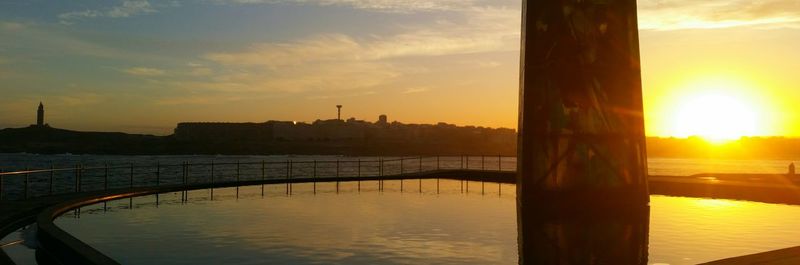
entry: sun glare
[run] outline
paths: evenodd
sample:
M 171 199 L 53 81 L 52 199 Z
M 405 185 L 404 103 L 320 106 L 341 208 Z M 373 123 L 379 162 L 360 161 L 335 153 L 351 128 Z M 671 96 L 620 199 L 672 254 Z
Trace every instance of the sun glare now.
M 721 143 L 738 139 L 744 136 L 758 135 L 760 131 L 759 120 L 760 114 L 756 106 L 743 97 L 725 90 L 709 89 L 707 90 L 692 90 L 677 101 L 673 118 L 673 127 L 674 135 L 680 137 L 699 136 L 714 143 Z

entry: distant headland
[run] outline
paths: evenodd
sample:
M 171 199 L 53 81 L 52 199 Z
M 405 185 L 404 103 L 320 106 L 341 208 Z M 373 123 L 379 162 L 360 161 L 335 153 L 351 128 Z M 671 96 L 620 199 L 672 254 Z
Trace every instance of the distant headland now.
M 512 129 L 454 125 L 445 123 L 431 124 L 407 124 L 389 121 L 387 115 L 380 115 L 375 122 L 353 119 L 340 119 L 318 120 L 311 123 L 288 121 L 270 121 L 254 123 L 202 122 L 185 122 L 177 124 L 172 135 L 164 136 L 145 135 L 114 132 L 82 132 L 56 128 L 45 123 L 44 106 L 39 104 L 36 123 L 24 128 L 9 128 L 0 130 L 0 153 L 81 154 L 120 154 L 175 155 L 198 154 L 263 155 L 347 155 L 372 156 L 415 155 L 497 155 L 516 156 L 516 131 Z M 800 158 L 800 139 L 777 137 L 747 137 L 724 144 L 713 144 L 698 137 L 682 138 L 669 138 L 647 137 L 647 155 L 655 157 L 695 158 L 792 159 Z
M 284 154 L 350 155 L 417 155 L 432 154 L 447 155 L 486 154 L 511 156 L 516 153 L 516 131 L 512 129 L 453 125 L 445 123 L 431 124 L 406 124 L 398 122 L 389 122 L 387 115 L 380 115 L 377 121 L 371 122 L 351 118 L 347 120 L 340 119 L 320 120 L 310 123 L 287 121 L 269 121 L 257 123 L 195 122 L 178 123 L 173 135 L 163 136 L 144 135 L 110 132 L 83 132 L 54 128 L 44 123 L 44 109 L 41 103 L 37 112 L 37 124 L 23 128 L 11 128 L 0 130 L 0 152 L 11 153 L 23 152 L 32 153 L 115 154 L 250 154 L 255 155 Z

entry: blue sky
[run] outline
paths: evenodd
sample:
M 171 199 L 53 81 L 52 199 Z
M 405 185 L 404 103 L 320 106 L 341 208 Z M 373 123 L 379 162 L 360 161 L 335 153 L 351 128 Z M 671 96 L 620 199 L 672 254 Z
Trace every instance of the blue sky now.
M 6 0 L 0 7 L 0 127 L 20 127 L 32 123 L 39 100 L 47 105 L 49 124 L 62 128 L 168 134 L 178 121 L 264 121 L 272 119 L 308 121 L 335 116 L 335 104 L 345 104 L 344 115 L 374 121 L 379 114 L 388 114 L 391 120 L 425 123 L 444 122 L 515 128 L 517 112 L 520 0 L 244 0 L 103 0 L 58 1 L 42 0 Z M 736 64 L 762 64 L 777 70 L 795 66 L 800 58 L 779 43 L 799 43 L 800 0 L 713 0 L 700 2 L 684 0 L 640 0 L 639 5 L 646 96 L 658 97 L 671 88 L 670 81 L 685 77 L 673 54 L 718 51 L 704 61 L 717 61 L 735 54 L 756 58 Z M 761 78 L 775 81 L 775 93 L 785 96 L 799 96 L 788 87 L 798 81 L 791 73 Z M 793 59 L 795 63 L 761 61 L 764 56 Z M 747 48 L 769 40 L 769 52 Z M 727 68 L 716 64 L 704 68 Z

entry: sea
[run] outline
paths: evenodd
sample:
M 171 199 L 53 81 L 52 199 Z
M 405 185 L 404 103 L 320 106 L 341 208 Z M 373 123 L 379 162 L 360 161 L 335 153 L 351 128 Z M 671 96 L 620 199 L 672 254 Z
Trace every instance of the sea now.
M 345 156 L 273 155 L 268 156 L 240 155 L 84 155 L 62 154 L 49 155 L 18 153 L 12 154 L 0 153 L 0 171 L 5 172 L 29 169 L 72 168 L 78 165 L 85 167 L 119 166 L 132 164 L 138 166 L 162 164 L 166 165 L 186 163 L 199 164 L 215 162 L 220 164 L 241 162 L 242 163 L 257 163 L 263 161 L 270 163 L 290 161 L 316 161 L 325 162 L 362 160 L 365 164 L 373 161 L 401 159 L 400 157 L 354 156 Z M 648 161 L 648 171 L 650 175 L 685 176 L 707 173 L 739 173 L 776 174 L 787 173 L 789 163 L 800 162 L 800 157 L 792 160 L 788 159 L 725 159 L 703 158 L 672 158 L 650 157 Z M 516 169 L 516 157 L 478 156 L 472 156 L 468 157 L 439 157 L 444 168 L 468 167 L 472 169 L 493 169 L 512 170 Z M 426 166 L 430 166 L 437 158 L 426 156 L 423 160 Z M 415 157 L 406 157 L 410 160 Z

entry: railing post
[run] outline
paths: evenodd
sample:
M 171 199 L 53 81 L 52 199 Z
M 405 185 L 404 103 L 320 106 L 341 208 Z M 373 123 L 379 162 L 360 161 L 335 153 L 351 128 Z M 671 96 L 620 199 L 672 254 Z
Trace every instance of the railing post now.
M 160 186 L 160 162 L 157 162 L 156 167 L 156 185 L 157 187 Z M 213 169 L 213 166 L 212 167 Z
M 379 158 L 379 176 L 383 176 L 384 168 L 383 170 L 384 163 L 383 158 Z
M 82 191 L 83 189 L 83 165 L 79 165 L 81 166 L 78 166 L 78 191 Z
M 182 182 L 184 187 L 188 186 L 187 185 L 187 166 L 188 162 L 184 161 L 182 164 Z
M 440 170 L 440 157 L 438 154 L 436 157 L 436 169 L 439 170 Z
M 261 187 L 261 195 L 264 196 L 265 191 L 265 187 L 264 183 L 266 176 L 266 165 L 265 160 L 262 159 L 261 164 L 261 178 L 262 182 Z
M 339 158 L 337 158 L 336 165 L 336 192 L 338 195 L 339 191 L 340 182 L 338 178 L 340 177 L 340 162 Z
M 361 177 L 361 158 L 358 159 L 358 165 L 357 163 L 358 168 L 357 173 L 358 171 L 358 177 Z
M 29 174 L 26 172 L 29 171 L 29 167 L 25 167 L 26 174 L 25 172 L 24 177 L 24 197 L 22 198 L 27 199 L 28 199 L 29 187 Z
M 481 155 L 481 170 L 484 171 L 485 171 L 485 156 L 483 155 Z
M 78 190 L 79 192 L 82 191 L 82 179 L 84 171 L 83 166 L 84 165 L 79 165 L 78 180 L 77 178 L 78 184 Z
M 262 160 L 261 163 L 261 178 L 262 182 L 265 181 L 266 177 L 266 165 L 265 160 Z
M 108 190 L 108 163 L 106 162 L 104 166 L 104 190 Z
M 470 169 L 469 164 L 470 160 L 470 156 L 468 155 L 466 155 L 466 169 L 468 170 Z
M 211 181 L 212 187 L 215 182 L 215 161 L 212 160 L 211 163 Z M 213 187 L 212 189 L 212 194 L 213 192 Z
M 74 190 L 75 192 L 79 192 L 79 188 L 80 170 L 80 164 L 77 164 L 75 168 L 75 185 Z
M 3 171 L 4 170 L 0 169 L 0 201 L 4 200 L 3 199 L 3 185 L 4 175 L 2 175 Z
M 134 176 L 134 165 L 135 164 L 131 163 L 130 168 L 129 186 L 129 188 L 133 188 Z
M 316 187 L 317 169 L 317 161 L 316 158 L 313 162 L 313 193 L 316 194 Z
M 286 168 L 285 175 L 286 179 L 289 179 L 290 171 L 291 164 L 290 166 L 291 161 L 287 160 L 286 163 Z
M 423 158 L 421 155 L 419 158 L 419 166 L 418 173 L 422 173 L 422 166 Z
M 405 158 L 403 157 L 401 157 L 400 162 L 400 174 L 403 175 L 404 173 L 404 164 Z M 402 190 L 402 185 L 401 186 L 401 192 Z M 402 184 L 402 180 L 401 179 L 401 184 Z
M 240 162 L 241 161 L 237 160 L 236 167 L 236 179 L 237 187 L 239 186 L 240 180 Z
M 185 179 L 186 186 L 188 187 L 189 183 L 190 175 L 190 162 L 186 161 Z M 186 192 L 186 201 L 188 201 L 188 189 Z
M 462 154 L 460 157 L 460 169 L 464 169 L 464 157 Z
M 291 163 L 288 159 L 286 162 L 286 174 L 285 178 L 287 179 L 286 184 L 285 191 L 288 196 L 289 193 L 289 185 L 288 181 L 290 172 L 290 163 Z
M 53 195 L 54 176 L 55 169 L 53 164 L 51 163 L 49 178 L 49 195 Z M 0 184 L 1 187 L 3 185 L 1 184 Z M 1 191 L 0 191 L 1 194 L 3 192 Z
M 502 155 L 498 155 L 498 171 L 502 171 Z
M 289 187 L 289 192 L 290 196 L 292 194 L 293 184 L 292 182 L 291 184 L 291 180 L 293 177 L 293 161 L 290 160 L 289 167 L 289 175 L 288 175 L 290 180 L 289 182 L 288 189 Z

